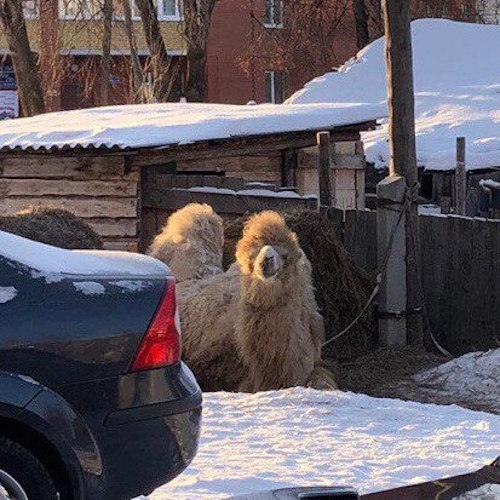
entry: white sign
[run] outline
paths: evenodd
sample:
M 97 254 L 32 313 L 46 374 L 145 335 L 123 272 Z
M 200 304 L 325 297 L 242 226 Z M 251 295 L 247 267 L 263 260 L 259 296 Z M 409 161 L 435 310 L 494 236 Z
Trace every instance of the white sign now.
M 11 90 L 0 90 L 0 120 L 8 118 L 17 118 L 19 115 L 19 106 L 18 95 L 17 91 Z

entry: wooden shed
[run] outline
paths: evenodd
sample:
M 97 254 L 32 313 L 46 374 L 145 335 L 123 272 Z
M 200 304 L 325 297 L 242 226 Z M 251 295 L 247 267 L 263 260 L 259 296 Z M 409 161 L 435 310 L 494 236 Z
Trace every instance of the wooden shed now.
M 10 215 L 31 206 L 55 207 L 67 209 L 85 220 L 104 238 L 106 248 L 137 251 L 145 248 L 162 225 L 170 212 L 191 201 L 207 202 L 224 215 L 268 208 L 299 208 L 316 206 L 317 176 L 314 159 L 316 132 L 329 130 L 337 152 L 332 159 L 332 166 L 338 169 L 344 161 L 346 167 L 361 171 L 365 163 L 359 133 L 374 127 L 380 111 L 370 106 L 363 110 L 340 109 L 335 106 L 232 106 L 181 104 L 159 104 L 139 106 L 123 106 L 54 113 L 0 123 L 0 210 L 3 215 Z M 358 185 L 359 193 L 364 193 L 364 185 Z M 358 172 L 354 177 L 363 183 Z M 332 180 L 337 176 L 332 167 Z

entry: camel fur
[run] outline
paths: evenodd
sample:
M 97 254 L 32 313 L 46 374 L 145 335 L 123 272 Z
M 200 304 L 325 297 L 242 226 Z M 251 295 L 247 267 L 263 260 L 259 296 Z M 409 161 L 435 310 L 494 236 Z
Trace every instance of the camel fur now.
M 309 385 L 319 388 L 337 388 L 332 376 L 321 360 L 321 346 L 324 340 L 324 326 L 314 295 L 310 263 L 300 248 L 296 235 L 288 229 L 283 218 L 275 212 L 265 211 L 250 218 L 245 227 L 243 235 L 237 246 L 236 256 L 237 262 L 227 271 L 205 279 L 184 281 L 178 284 L 178 299 L 184 342 L 184 358 L 193 370 L 204 390 L 238 390 L 251 392 Z
M 239 308 L 235 330 L 235 341 L 241 358 L 248 369 L 248 373 L 239 389 L 253 392 L 287 387 L 308 385 L 312 378 L 316 378 L 315 367 L 319 365 L 321 358 L 321 346 L 324 341 L 324 325 L 315 300 L 311 272 L 311 265 L 300 248 L 297 237 L 287 226 L 282 216 L 274 212 L 266 211 L 252 217 L 245 226 L 242 238 L 237 244 L 236 257 L 241 273 Z M 330 385 L 335 386 L 332 379 Z
M 191 279 L 203 279 L 223 272 L 222 265 L 224 238 L 223 220 L 209 205 L 192 203 L 177 211 L 170 216 L 162 230 L 156 237 L 148 250 L 148 254 L 168 264 L 179 283 Z

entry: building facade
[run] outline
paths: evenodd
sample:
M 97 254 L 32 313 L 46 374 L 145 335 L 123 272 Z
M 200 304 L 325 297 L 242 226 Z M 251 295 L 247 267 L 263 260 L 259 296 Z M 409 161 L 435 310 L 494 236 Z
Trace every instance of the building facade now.
M 37 54 L 47 111 L 65 110 L 99 105 L 99 79 L 102 48 L 103 25 L 101 0 L 26 0 L 23 4 L 31 50 Z M 114 2 L 114 9 L 111 38 L 111 66 L 109 104 L 121 104 L 133 102 L 131 91 L 132 72 L 129 47 L 123 15 L 119 2 Z M 161 0 L 157 5 L 157 14 L 168 55 L 184 60 L 186 54 L 179 0 Z M 15 98 L 16 80 L 6 38 L 0 23 L 0 115 L 15 115 L 20 108 Z M 141 63 L 145 66 L 149 52 L 136 6 L 132 4 L 133 31 Z
M 351 0 L 323 0 L 319 2 L 293 2 L 289 0 L 218 0 L 213 15 L 207 50 L 207 82 L 209 102 L 244 104 L 250 101 L 279 103 L 310 80 L 342 64 L 357 53 L 356 23 Z M 24 10 L 32 50 L 38 54 L 47 110 L 52 111 L 100 105 L 100 70 L 103 28 L 101 0 L 23 0 Z M 132 92 L 132 69 L 129 46 L 120 2 L 115 2 L 115 11 L 112 24 L 111 65 L 109 104 L 134 103 Z M 478 20 L 478 11 L 490 20 L 497 17 L 497 0 L 480 0 L 480 5 L 473 0 L 448 0 L 444 2 L 433 2 L 429 0 L 412 0 L 415 17 L 431 16 L 473 21 Z M 180 0 L 158 0 L 157 13 L 168 54 L 179 59 L 181 69 L 185 67 L 186 43 L 184 39 Z M 0 117 L 18 116 L 19 110 L 16 94 L 16 83 L 6 40 L 0 26 Z M 137 9 L 132 1 L 133 27 L 139 55 L 147 75 L 148 50 Z M 370 34 L 373 39 L 381 35 L 381 26 L 372 20 L 381 17 L 376 11 L 370 20 Z M 172 99 L 181 98 L 181 86 Z M 379 1 L 370 3 L 379 9 Z

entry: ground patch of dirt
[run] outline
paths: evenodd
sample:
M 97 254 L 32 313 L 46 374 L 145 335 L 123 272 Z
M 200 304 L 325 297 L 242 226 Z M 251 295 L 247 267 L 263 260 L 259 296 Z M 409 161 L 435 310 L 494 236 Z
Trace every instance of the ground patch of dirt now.
M 428 352 L 422 347 L 410 347 L 397 349 L 380 348 L 361 357 L 352 362 L 339 363 L 337 370 L 339 384 L 342 389 L 354 392 L 367 394 L 375 397 L 392 398 L 444 405 L 454 404 L 474 410 L 500 414 L 500 402 L 494 393 L 486 395 L 480 392 L 452 390 L 442 385 L 437 377 L 428 377 L 424 380 L 420 380 L 414 375 L 430 370 L 450 361 L 450 359 L 438 354 Z

